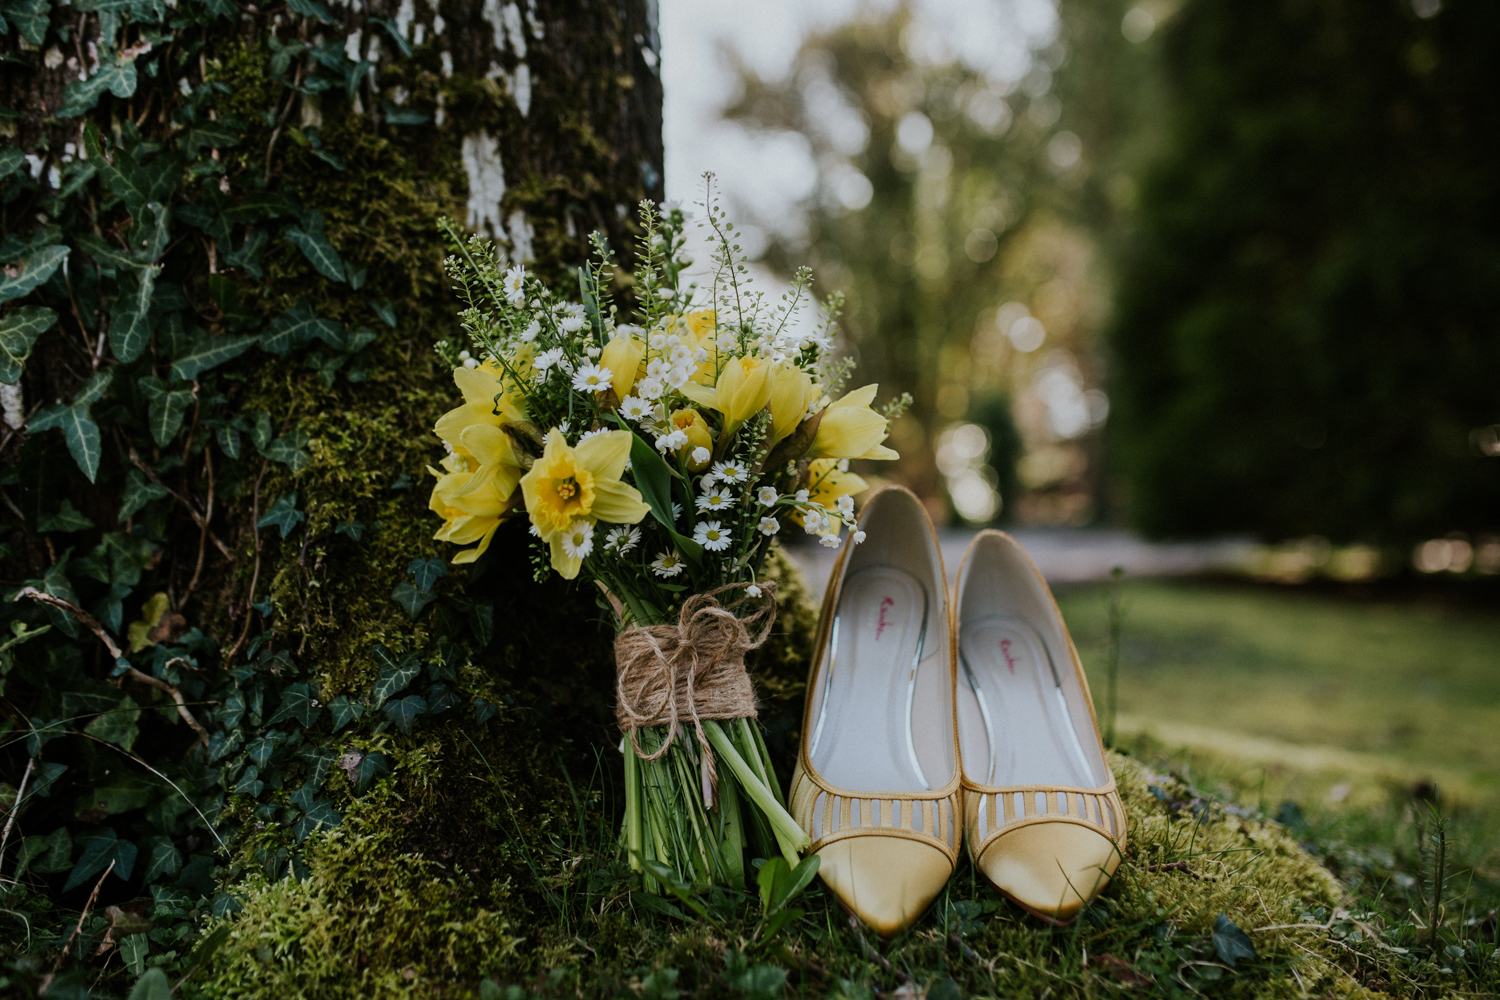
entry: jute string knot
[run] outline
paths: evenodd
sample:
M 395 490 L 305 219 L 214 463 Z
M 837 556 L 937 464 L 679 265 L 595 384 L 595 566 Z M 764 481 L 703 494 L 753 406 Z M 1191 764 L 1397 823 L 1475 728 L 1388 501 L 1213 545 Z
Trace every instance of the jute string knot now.
M 726 607 L 718 597 L 751 584 L 732 584 L 688 598 L 675 624 L 627 628 L 616 637 L 617 687 L 617 723 L 629 736 L 634 752 L 643 760 L 656 760 L 665 754 L 681 731 L 683 719 L 692 719 L 705 766 L 705 786 L 717 780 L 702 719 L 756 718 L 755 694 L 744 664 L 744 655 L 767 641 L 776 616 L 775 583 L 762 582 L 759 609 L 742 618 L 734 610 L 743 600 Z M 637 741 L 636 730 L 652 726 L 666 726 L 667 737 L 653 753 L 644 753 Z

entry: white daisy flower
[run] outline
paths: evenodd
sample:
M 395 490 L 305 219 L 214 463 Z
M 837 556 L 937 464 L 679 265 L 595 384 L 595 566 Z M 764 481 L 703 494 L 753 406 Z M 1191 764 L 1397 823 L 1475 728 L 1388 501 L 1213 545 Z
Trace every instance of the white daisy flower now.
M 580 316 L 566 315 L 560 319 L 559 324 L 561 330 L 565 333 L 574 333 L 583 328 L 585 324 L 584 318 Z
M 730 535 L 721 525 L 719 521 L 707 521 L 698 523 L 694 531 L 693 540 L 697 542 L 710 551 L 722 551 L 730 545 Z
M 502 283 L 504 292 L 508 300 L 512 305 L 519 306 L 524 300 L 524 283 L 526 275 L 524 267 L 516 264 L 507 271 Z
M 854 502 L 852 496 L 845 495 L 838 498 L 837 503 L 837 509 L 842 516 L 847 519 L 853 517 L 854 511 Z
M 681 503 L 673 502 L 671 507 L 672 511 L 672 520 L 675 522 L 679 520 L 682 514 L 683 509 Z
M 764 535 L 771 536 L 779 532 L 781 525 L 778 519 L 771 517 L 762 517 L 758 523 L 758 530 Z
M 656 400 L 662 395 L 664 388 L 661 378 L 648 377 L 638 382 L 636 388 L 637 393 L 645 400 Z
M 622 403 L 620 409 L 621 414 L 628 420 L 637 421 L 644 419 L 650 414 L 650 406 L 646 401 L 635 395 L 630 395 Z
M 679 575 L 685 567 L 681 556 L 675 551 L 663 551 L 652 561 L 651 566 L 654 574 L 663 578 L 670 578 Z
M 697 498 L 696 505 L 699 511 L 717 511 L 730 509 L 734 505 L 734 500 L 727 490 L 721 489 L 713 489 Z
M 655 448 L 664 454 L 683 446 L 687 443 L 687 435 L 681 430 L 674 430 L 669 433 L 657 437 L 655 441 Z
M 608 428 L 600 428 L 588 431 L 581 435 L 578 441 L 580 444 L 584 441 L 596 436 L 610 432 Z
M 711 456 L 711 452 L 705 447 L 699 446 L 694 449 L 690 457 L 691 462 L 695 465 L 701 465 L 707 463 Z
M 606 536 L 604 549 L 622 556 L 633 550 L 639 542 L 641 537 L 641 532 L 639 528 L 623 526 L 619 526 L 610 530 Z
M 716 463 L 713 469 L 713 474 L 722 481 L 735 483 L 748 479 L 748 471 L 743 463 L 733 460 Z
M 538 320 L 533 319 L 529 325 L 521 332 L 520 337 L 523 342 L 530 342 L 534 341 L 541 331 L 541 326 Z
M 613 375 L 611 369 L 593 364 L 585 364 L 578 369 L 573 378 L 572 382 L 573 388 L 581 392 L 599 392 L 610 388 Z
M 757 498 L 759 503 L 764 506 L 770 506 L 775 503 L 779 495 L 773 487 L 769 486 L 762 486 L 757 493 Z
M 586 316 L 586 309 L 581 303 L 573 302 L 567 302 L 558 304 L 556 310 L 559 314 L 563 314 L 582 319 Z
M 853 533 L 852 538 L 855 545 L 860 544 L 864 542 L 867 536 L 865 531 L 860 530 Z
M 839 535 L 832 533 L 822 534 L 819 540 L 822 545 L 829 548 L 838 547 L 840 543 Z
M 602 348 L 594 344 L 591 344 L 585 347 L 584 352 L 590 359 L 597 359 L 602 352 Z
M 593 549 L 593 541 L 594 527 L 593 523 L 582 520 L 575 520 L 569 528 L 562 534 L 561 541 L 564 551 L 569 558 L 584 559 L 590 555 Z
M 538 354 L 535 358 L 533 364 L 536 371 L 544 376 L 555 366 L 560 366 L 564 359 L 564 351 L 560 348 L 552 348 Z

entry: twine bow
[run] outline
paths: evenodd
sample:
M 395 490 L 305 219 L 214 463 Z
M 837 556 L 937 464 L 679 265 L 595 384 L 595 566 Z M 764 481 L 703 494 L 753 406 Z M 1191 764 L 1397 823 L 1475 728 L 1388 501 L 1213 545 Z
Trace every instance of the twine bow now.
M 629 737 L 634 753 L 644 761 L 663 757 L 681 730 L 683 717 L 691 718 L 701 753 L 705 803 L 716 801 L 717 775 L 711 748 L 702 726 L 703 719 L 756 718 L 755 694 L 744 664 L 744 654 L 766 642 L 776 615 L 775 583 L 761 582 L 761 608 L 743 619 L 718 601 L 720 595 L 750 584 L 732 584 L 690 597 L 684 603 L 677 623 L 624 629 L 616 639 L 617 687 L 617 724 Z M 652 754 L 642 752 L 635 731 L 646 726 L 665 726 L 668 736 Z

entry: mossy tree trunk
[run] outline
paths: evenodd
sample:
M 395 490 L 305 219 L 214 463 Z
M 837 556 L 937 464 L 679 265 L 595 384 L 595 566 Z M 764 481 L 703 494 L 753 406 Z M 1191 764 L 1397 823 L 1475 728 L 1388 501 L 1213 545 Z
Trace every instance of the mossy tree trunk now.
M 663 195 L 655 4 L 449 0 L 256 6 L 219 0 L 49 7 L 47 0 L 8 0 L 1 72 L 6 345 L 20 377 L 4 391 L 2 548 L 0 625 L 38 634 L 6 652 L 0 778 L 14 788 L 31 770 L 31 780 L 3 871 L 22 875 L 28 911 L 70 927 L 97 881 L 96 911 L 134 900 L 155 926 L 186 935 L 235 910 L 258 881 L 309 873 L 318 829 L 363 829 L 383 817 L 379 851 L 411 877 L 449 885 L 467 913 L 514 912 L 499 923 L 517 935 L 530 897 L 505 887 L 536 884 L 536 844 L 603 802 L 610 779 L 589 749 L 610 741 L 610 635 L 589 592 L 533 578 L 524 525 L 507 526 L 483 563 L 436 578 L 448 551 L 432 539 L 425 468 L 441 455 L 430 426 L 458 397 L 433 343 L 459 335 L 435 220 L 445 214 L 496 240 L 511 258 L 565 284 L 599 229 L 627 262 L 636 202 Z M 369 968 L 469 975 L 461 957 L 426 954 L 421 934 L 399 934 Z M 90 961 L 108 922 L 92 917 L 64 966 Z M 104 833 L 122 842 L 109 875 L 88 859 Z M 58 850 L 17 863 L 15 849 L 46 836 Z M 477 927 L 468 948 L 506 951 Z M 57 719 L 55 739 L 16 739 Z M 21 322 L 52 312 L 39 337 Z M 98 619 L 99 640 L 70 605 Z

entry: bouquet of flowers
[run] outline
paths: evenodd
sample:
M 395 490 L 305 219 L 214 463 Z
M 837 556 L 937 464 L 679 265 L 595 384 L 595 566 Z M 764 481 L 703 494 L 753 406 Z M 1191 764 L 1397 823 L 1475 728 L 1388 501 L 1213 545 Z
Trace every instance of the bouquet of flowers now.
M 774 537 L 793 523 L 831 547 L 854 522 L 852 497 L 867 485 L 847 468 L 850 459 L 895 459 L 883 443 L 901 400 L 881 413 L 871 409 L 875 385 L 843 392 L 851 365 L 831 357 L 832 301 L 823 328 L 806 332 L 795 323 L 811 277 L 804 268 L 775 307 L 749 288 L 732 225 L 711 198 L 704 203 L 715 246 L 710 287 L 684 284 L 684 213 L 641 203 L 641 240 L 633 275 L 616 273 L 602 235 L 593 235 L 594 260 L 579 270 L 577 300 L 548 287 L 480 237 L 464 238 L 450 221 L 442 224 L 456 251 L 444 263 L 466 305 L 460 316 L 469 348 L 442 344 L 464 400 L 434 428 L 446 448 L 430 505 L 443 522 L 436 538 L 466 546 L 452 561 L 468 563 L 483 555 L 503 519 L 525 516 L 535 539 L 534 572 L 594 581 L 617 628 L 618 708 L 626 767 L 625 849 L 652 891 L 667 872 L 686 885 L 744 884 L 744 851 L 795 862 L 810 840 L 787 811 L 759 729 L 743 655 L 765 640 L 775 615 L 774 585 L 758 579 Z M 635 310 L 623 316 L 610 291 L 629 283 Z

